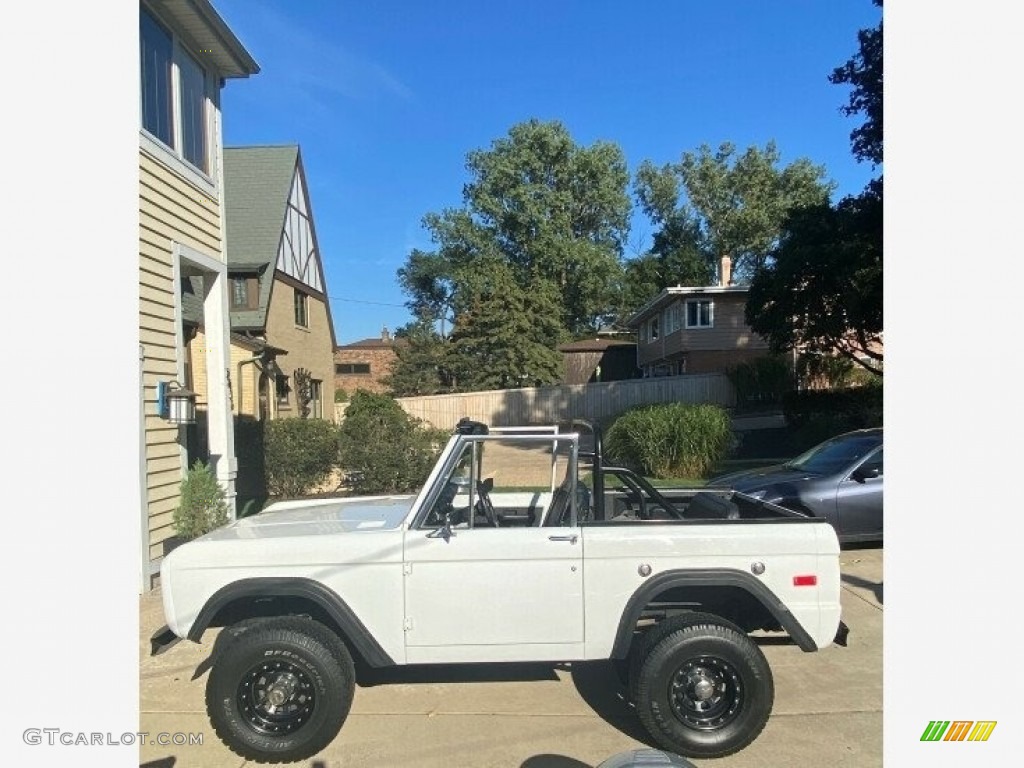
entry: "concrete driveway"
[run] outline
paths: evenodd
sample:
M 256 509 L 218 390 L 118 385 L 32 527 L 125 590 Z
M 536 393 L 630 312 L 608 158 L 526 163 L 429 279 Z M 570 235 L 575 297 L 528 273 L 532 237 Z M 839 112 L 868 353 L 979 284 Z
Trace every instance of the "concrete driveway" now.
M 426 668 L 380 672 L 357 688 L 351 713 L 335 741 L 317 757 L 297 765 L 303 768 L 487 768 L 591 768 L 619 751 L 646 746 L 646 736 L 635 714 L 622 700 L 619 684 L 608 663 Z M 848 548 L 842 553 L 843 617 L 850 629 L 849 645 L 810 654 L 770 637 L 761 642 L 775 675 L 776 703 L 767 728 L 751 746 L 730 758 L 694 761 L 696 765 L 720 768 L 765 768 L 769 766 L 828 766 L 832 768 L 872 768 L 882 765 L 882 547 Z M 164 623 L 158 592 L 141 596 L 140 663 L 141 731 L 203 733 L 203 746 L 141 746 L 140 761 L 145 768 L 237 768 L 257 765 L 235 755 L 220 743 L 208 722 L 204 706 L 206 662 L 216 635 L 209 631 L 200 645 L 182 641 L 160 657 L 149 657 L 149 636 Z

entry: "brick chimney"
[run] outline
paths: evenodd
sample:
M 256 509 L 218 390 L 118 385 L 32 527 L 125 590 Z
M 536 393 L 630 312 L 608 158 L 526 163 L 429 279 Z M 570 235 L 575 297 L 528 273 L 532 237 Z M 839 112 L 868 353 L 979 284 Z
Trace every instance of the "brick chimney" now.
M 730 256 L 726 255 L 723 255 L 720 260 L 719 279 L 719 285 L 723 287 L 731 285 L 732 281 L 732 264 Z
M 391 341 L 391 337 L 390 332 L 386 326 L 383 326 L 381 333 L 381 340 L 386 343 Z

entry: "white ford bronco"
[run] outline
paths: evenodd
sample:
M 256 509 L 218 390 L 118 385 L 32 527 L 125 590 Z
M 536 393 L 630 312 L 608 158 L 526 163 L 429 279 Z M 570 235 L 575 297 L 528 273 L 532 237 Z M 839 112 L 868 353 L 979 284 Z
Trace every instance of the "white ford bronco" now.
M 161 564 L 161 590 L 167 626 L 152 637 L 155 654 L 182 638 L 198 642 L 210 626 L 225 626 L 213 653 L 206 693 L 207 710 L 216 733 L 237 754 L 258 762 L 291 762 L 314 756 L 335 738 L 349 711 L 359 669 L 399 665 L 612 660 L 620 670 L 631 702 L 656 745 L 689 757 L 716 757 L 733 753 L 754 741 L 767 722 L 775 698 L 772 673 L 751 632 L 781 631 L 806 652 L 846 639 L 840 616 L 839 545 L 830 524 L 732 491 L 659 490 L 626 468 L 605 465 L 600 430 L 578 421 L 571 428 L 492 428 L 464 419 L 449 440 L 419 495 L 289 501 L 277 503 L 175 549 Z

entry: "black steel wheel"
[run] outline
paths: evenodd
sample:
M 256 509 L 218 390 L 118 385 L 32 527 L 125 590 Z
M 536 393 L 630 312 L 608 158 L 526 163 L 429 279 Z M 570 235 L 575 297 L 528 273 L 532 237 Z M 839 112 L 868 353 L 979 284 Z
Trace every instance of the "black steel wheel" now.
M 306 618 L 283 618 L 258 623 L 241 634 L 220 654 L 211 671 L 206 690 L 206 706 L 215 732 L 232 751 L 254 762 L 294 762 L 313 756 L 333 740 L 348 714 L 354 693 L 355 675 L 353 661 L 343 642 L 321 624 Z
M 658 638 L 641 663 L 635 686 L 637 711 L 642 723 L 659 746 L 687 757 L 722 757 L 738 751 L 751 743 L 765 727 L 773 705 L 774 686 L 770 668 L 762 652 L 748 636 L 731 625 L 704 622 L 677 627 Z
M 652 650 L 664 639 L 678 630 L 691 625 L 706 624 L 721 625 L 742 633 L 738 626 L 710 613 L 689 611 L 662 620 L 635 639 L 628 658 L 628 675 L 627 688 L 630 703 L 636 703 L 641 669 L 644 662 Z

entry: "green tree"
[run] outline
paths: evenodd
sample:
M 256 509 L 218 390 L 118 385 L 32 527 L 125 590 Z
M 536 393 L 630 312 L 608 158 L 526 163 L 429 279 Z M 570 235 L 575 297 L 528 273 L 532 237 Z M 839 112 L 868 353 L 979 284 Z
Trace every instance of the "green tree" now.
M 865 121 L 851 132 L 851 143 L 854 156 L 860 161 L 868 161 L 877 167 L 883 163 L 883 26 L 880 18 L 877 27 L 858 31 L 858 53 L 843 65 L 835 69 L 829 78 L 831 83 L 851 85 L 852 89 L 847 105 L 842 108 L 843 113 L 849 116 L 862 114 Z M 882 8 L 882 0 L 872 0 L 877 7 Z
M 519 284 L 511 269 L 498 268 L 490 274 L 488 279 L 461 314 L 451 337 L 449 360 L 461 391 L 486 390 L 552 384 L 561 380 L 563 372 L 563 357 L 554 347 L 568 336 L 559 321 L 558 297 L 552 285 L 545 280 L 535 280 L 525 286 Z
M 454 383 L 448 370 L 448 345 L 435 329 L 433 320 L 427 315 L 396 332 L 396 338 L 403 338 L 406 343 L 393 346 L 396 356 L 390 376 L 384 381 L 394 397 L 428 395 L 451 391 Z
M 789 211 L 795 208 L 827 202 L 835 183 L 825 181 L 825 169 L 805 158 L 798 159 L 784 167 L 779 167 L 781 156 L 774 142 L 770 141 L 763 149 L 752 146 L 739 155 L 734 144 L 725 142 L 713 153 L 709 145 L 703 145 L 695 152 L 684 152 L 679 163 L 657 167 L 649 161 L 642 163 L 637 173 L 634 188 L 644 210 L 660 230 L 655 237 L 656 245 L 662 252 L 669 252 L 687 242 L 696 228 L 699 247 L 709 269 L 724 256 L 730 256 L 737 280 L 745 280 L 766 263 L 779 238 L 782 225 Z
M 836 205 L 819 204 L 791 213 L 773 260 L 752 282 L 746 309 L 747 322 L 778 352 L 790 349 L 838 355 L 879 376 L 883 368 L 883 181 L 881 176 L 871 181 L 860 195 L 846 197 Z M 865 122 L 851 133 L 851 148 L 856 159 L 878 165 L 882 164 L 882 22 L 875 28 L 858 32 L 859 54 L 831 74 L 831 82 L 854 86 L 844 113 L 865 115 Z
M 629 175 L 619 146 L 599 141 L 586 148 L 576 144 L 562 123 L 532 120 L 512 126 L 507 136 L 494 141 L 489 149 L 472 151 L 466 157 L 471 178 L 464 188 L 463 207 L 425 215 L 423 222 L 437 248 L 432 252 L 413 251 L 398 276 L 413 312 L 426 312 L 449 328 L 460 323 L 460 315 L 485 292 L 493 270 L 505 267 L 520 285 L 549 285 L 557 296 L 556 320 L 572 332 L 595 328 L 610 317 L 631 207 L 628 191 Z
M 786 225 L 786 231 L 772 264 L 761 271 L 751 283 L 746 309 L 746 320 L 753 330 L 767 340 L 773 352 L 779 353 L 796 348 L 802 351 L 839 354 L 873 373 L 882 374 L 883 354 L 881 350 L 883 322 L 882 269 L 882 205 L 881 184 L 878 180 L 860 195 L 845 198 L 836 206 L 823 205 L 802 209 L 793 214 Z

